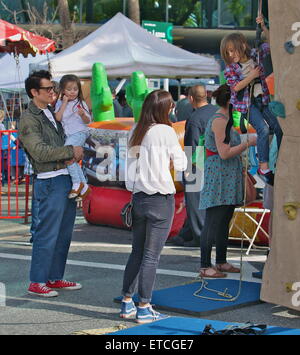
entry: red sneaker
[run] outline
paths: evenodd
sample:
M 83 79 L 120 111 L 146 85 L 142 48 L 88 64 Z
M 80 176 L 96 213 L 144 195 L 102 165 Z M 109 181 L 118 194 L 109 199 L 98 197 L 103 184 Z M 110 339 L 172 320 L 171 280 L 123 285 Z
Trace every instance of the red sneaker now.
M 78 290 L 82 288 L 82 286 L 80 283 L 72 282 L 64 280 L 58 280 L 54 281 L 48 281 L 46 285 L 48 287 L 51 289 L 55 288 L 56 289 L 74 290 Z
M 47 297 L 54 297 L 58 296 L 58 293 L 55 291 L 46 286 L 46 284 L 44 283 L 30 283 L 30 285 L 28 289 L 28 293 L 33 294 L 38 296 Z

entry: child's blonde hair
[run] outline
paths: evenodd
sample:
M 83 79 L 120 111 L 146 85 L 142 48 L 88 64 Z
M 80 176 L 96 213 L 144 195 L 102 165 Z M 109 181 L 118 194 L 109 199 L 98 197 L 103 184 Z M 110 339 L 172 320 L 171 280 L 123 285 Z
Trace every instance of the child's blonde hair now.
M 240 57 L 247 56 L 245 57 L 250 58 L 250 52 L 251 50 L 249 45 L 245 36 L 241 33 L 235 32 L 237 33 L 232 33 L 224 37 L 221 42 L 220 47 L 220 52 L 222 57 L 224 61 L 227 65 L 231 64 L 232 60 L 229 56 L 228 51 L 228 46 L 231 44 L 238 53 L 239 53 Z
M 2 110 L 0 110 L 0 123 L 2 123 L 4 119 L 5 115 L 4 111 Z

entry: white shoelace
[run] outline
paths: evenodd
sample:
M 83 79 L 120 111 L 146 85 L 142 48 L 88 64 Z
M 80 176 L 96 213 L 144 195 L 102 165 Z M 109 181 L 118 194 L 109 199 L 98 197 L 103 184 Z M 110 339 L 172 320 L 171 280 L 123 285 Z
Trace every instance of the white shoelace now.
M 47 287 L 46 284 L 41 284 L 39 285 L 41 290 L 41 291 L 45 292 L 50 291 L 52 291 L 51 288 Z
M 154 310 L 150 304 L 149 308 L 154 318 L 159 318 L 160 314 L 160 313 Z

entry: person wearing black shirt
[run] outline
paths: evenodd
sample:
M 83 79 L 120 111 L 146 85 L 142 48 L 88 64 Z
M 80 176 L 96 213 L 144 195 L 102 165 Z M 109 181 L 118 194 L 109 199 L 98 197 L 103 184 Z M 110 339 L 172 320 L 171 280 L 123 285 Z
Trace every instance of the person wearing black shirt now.
M 190 102 L 194 110 L 189 118 L 186 122 L 185 130 L 184 143 L 184 147 L 191 147 L 192 154 L 195 155 L 197 146 L 199 145 L 200 136 L 204 135 L 206 126 L 208 121 L 217 110 L 217 106 L 208 103 L 206 90 L 204 86 L 200 85 L 197 85 L 190 88 L 188 96 Z M 197 176 L 197 170 L 196 163 L 192 161 L 191 166 L 192 174 L 184 173 L 185 197 L 185 201 L 189 225 L 193 239 L 183 244 L 186 246 L 200 246 L 200 236 L 204 224 L 205 214 L 205 210 L 199 210 L 200 190 L 199 182 L 195 176 Z

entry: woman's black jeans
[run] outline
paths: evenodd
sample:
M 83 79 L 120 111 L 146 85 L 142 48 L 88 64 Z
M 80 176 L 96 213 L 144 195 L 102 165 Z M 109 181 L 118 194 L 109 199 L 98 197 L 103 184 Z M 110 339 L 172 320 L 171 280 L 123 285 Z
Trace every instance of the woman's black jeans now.
M 151 301 L 152 293 L 155 281 L 157 267 L 159 262 L 161 252 L 164 246 L 169 234 L 173 220 L 175 205 L 174 194 L 164 195 L 159 194 L 149 195 L 142 192 L 134 193 L 133 202 L 133 224 L 132 229 L 133 233 L 132 250 L 125 269 L 122 294 L 128 297 L 132 297 L 135 292 L 138 283 L 138 293 L 140 302 L 147 303 Z
M 229 229 L 229 225 L 234 212 L 235 206 L 229 205 L 223 205 L 206 209 L 206 215 L 203 230 L 200 238 L 201 260 L 201 268 L 207 268 L 212 266 L 211 261 L 211 253 L 214 242 L 216 246 L 216 264 L 222 264 L 227 262 L 226 259 L 228 239 Z

